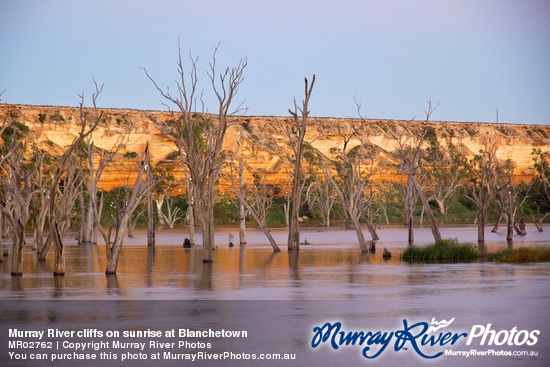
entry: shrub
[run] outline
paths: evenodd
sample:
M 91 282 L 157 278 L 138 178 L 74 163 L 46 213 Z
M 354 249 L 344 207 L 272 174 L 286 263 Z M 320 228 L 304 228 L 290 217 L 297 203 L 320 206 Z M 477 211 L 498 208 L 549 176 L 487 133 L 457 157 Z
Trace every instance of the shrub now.
M 526 247 L 521 247 L 514 249 L 507 249 L 501 250 L 493 254 L 488 255 L 487 260 L 494 262 L 507 262 L 522 263 L 529 262 L 546 261 L 550 261 L 550 248 L 546 247 L 536 247 L 532 248 Z
M 423 247 L 415 246 L 411 246 L 406 249 L 402 255 L 402 259 L 407 260 L 462 260 L 478 258 L 479 254 L 478 250 L 472 244 L 466 243 L 460 244 L 457 239 L 444 239 L 433 244 Z

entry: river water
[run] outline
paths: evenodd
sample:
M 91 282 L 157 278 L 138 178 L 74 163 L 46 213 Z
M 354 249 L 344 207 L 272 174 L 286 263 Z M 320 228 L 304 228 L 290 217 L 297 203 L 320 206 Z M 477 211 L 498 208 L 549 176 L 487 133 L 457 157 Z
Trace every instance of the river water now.
M 353 230 L 306 228 L 301 231 L 301 239 L 309 244 L 301 246 L 300 251 L 274 253 L 261 232 L 251 229 L 248 233 L 248 245 L 230 248 L 227 244 L 229 232 L 238 240 L 236 228 L 222 227 L 217 229 L 215 259 L 211 264 L 202 264 L 202 248 L 183 249 L 182 244 L 186 234 L 185 228 L 157 231 L 155 248 L 147 248 L 145 231 L 137 231 L 134 237 L 126 240 L 116 276 L 106 276 L 104 272 L 106 263 L 104 246 L 78 246 L 73 239 L 67 239 L 65 277 L 52 277 L 53 258 L 39 264 L 30 248 L 26 249 L 23 277 L 12 277 L 7 259 L 0 266 L 0 319 L 3 325 L 2 343 L 7 336 L 7 328 L 17 326 L 28 330 L 44 328 L 103 328 L 168 330 L 176 325 L 203 329 L 207 326 L 247 330 L 255 337 L 244 342 L 215 340 L 210 351 L 226 351 L 294 353 L 297 360 L 257 363 L 245 360 L 224 360 L 224 365 L 270 365 L 295 366 L 379 364 L 384 365 L 412 365 L 439 364 L 449 366 L 479 365 L 496 366 L 550 366 L 550 263 L 502 264 L 479 261 L 437 264 L 403 262 L 398 255 L 406 248 L 406 230 L 399 225 L 381 229 L 376 254 L 361 254 Z M 425 347 L 426 355 L 447 349 L 539 354 L 534 356 L 443 356 L 428 362 L 409 346 L 397 352 L 392 343 L 375 359 L 367 359 L 361 355 L 362 346 L 344 346 L 336 350 L 325 343 L 312 349 L 313 328 L 328 322 L 341 322 L 345 331 L 393 331 L 406 329 L 405 324 L 454 319 L 448 331 L 471 334 L 475 325 L 500 332 L 503 339 L 515 327 L 517 332 L 539 330 L 538 341 L 530 346 L 519 338 L 517 346 L 511 341 L 499 346 L 479 337 L 467 346 L 465 336 L 454 346 Z M 528 235 L 514 238 L 514 246 L 550 246 L 550 226 L 540 233 L 528 225 Z M 441 227 L 442 236 L 474 243 L 477 237 L 476 227 L 472 226 Z M 490 252 L 507 246 L 504 233 L 486 233 L 487 248 Z M 416 244 L 422 245 L 431 242 L 430 228 L 416 228 L 415 233 Z M 5 357 L 8 351 L 3 344 L 0 362 L 16 365 L 30 364 Z M 286 229 L 273 229 L 272 233 L 279 244 L 286 243 Z M 381 257 L 384 246 L 393 253 L 391 260 Z M 115 361 L 106 360 L 101 365 L 120 365 Z M 215 365 L 208 361 L 198 361 L 197 365 Z M 161 364 L 172 365 L 176 362 L 164 360 Z

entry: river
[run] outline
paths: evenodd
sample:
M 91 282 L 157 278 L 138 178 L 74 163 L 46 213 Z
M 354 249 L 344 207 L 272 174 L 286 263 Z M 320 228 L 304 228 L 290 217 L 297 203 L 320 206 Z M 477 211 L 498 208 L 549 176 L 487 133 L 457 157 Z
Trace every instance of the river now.
M 296 354 L 296 360 L 264 363 L 269 365 L 296 366 L 375 364 L 388 365 L 424 365 L 427 361 L 419 353 L 431 354 L 448 349 L 483 352 L 537 352 L 537 356 L 443 356 L 429 362 L 449 366 L 477 365 L 498 366 L 547 366 L 550 360 L 550 263 L 502 264 L 479 261 L 436 264 L 403 262 L 399 255 L 406 247 L 406 230 L 400 226 L 389 226 L 381 230 L 376 253 L 361 254 L 353 230 L 306 228 L 301 231 L 302 246 L 299 252 L 289 254 L 283 245 L 281 253 L 274 253 L 262 233 L 254 229 L 249 230 L 247 246 L 228 247 L 228 234 L 233 233 L 238 242 L 237 229 L 229 227 L 219 227 L 216 234 L 217 247 L 213 264 L 202 263 L 202 248 L 183 249 L 182 244 L 186 234 L 185 228 L 157 231 L 155 248 L 146 247 L 146 233 L 140 230 L 126 240 L 116 276 L 106 276 L 104 272 L 106 263 L 104 246 L 78 246 L 72 238 L 67 238 L 66 255 L 66 276 L 52 277 L 53 257 L 40 264 L 29 246 L 26 250 L 23 277 L 11 277 L 9 260 L 0 265 L 0 312 L 4 335 L 7 327 L 46 328 L 82 328 L 157 329 L 165 331 L 176 325 L 199 329 L 208 326 L 248 330 L 255 338 L 244 343 L 215 340 L 210 351 L 227 351 L 232 348 L 248 353 L 262 350 Z M 395 339 L 376 359 L 366 359 L 360 346 L 343 346 L 336 350 L 326 343 L 312 349 L 313 328 L 340 321 L 345 331 L 393 331 L 407 329 L 403 325 L 454 319 L 448 331 L 471 334 L 488 327 L 504 338 L 515 327 L 520 338 L 497 346 L 478 337 L 468 346 L 464 337 L 454 346 L 436 346 L 396 351 Z M 550 246 L 550 225 L 542 233 L 528 225 L 528 236 L 514 237 L 514 246 Z M 477 239 L 476 226 L 441 227 L 442 235 L 473 243 Z M 491 233 L 486 234 L 488 252 L 507 247 L 504 233 Z M 431 231 L 425 227 L 415 229 L 415 243 L 422 245 L 431 242 Z M 532 346 L 522 343 L 523 331 L 539 330 L 538 341 Z M 286 229 L 273 229 L 272 233 L 279 244 L 286 243 Z M 225 365 L 255 365 L 252 360 L 225 360 Z M 7 358 L 3 348 L 2 358 L 7 364 L 27 365 Z M 381 257 L 384 246 L 393 253 L 390 259 Z M 120 365 L 115 361 L 105 360 L 104 364 Z M 203 360 L 194 364 L 211 365 Z M 175 361 L 162 360 L 166 366 Z

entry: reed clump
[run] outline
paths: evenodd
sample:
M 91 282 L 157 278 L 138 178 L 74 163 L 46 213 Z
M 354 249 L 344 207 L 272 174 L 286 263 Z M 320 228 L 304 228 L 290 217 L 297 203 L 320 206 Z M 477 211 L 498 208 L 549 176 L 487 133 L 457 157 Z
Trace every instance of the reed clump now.
M 403 252 L 402 257 L 403 260 L 424 260 L 439 261 L 443 260 L 448 261 L 457 261 L 475 259 L 479 257 L 479 253 L 476 247 L 469 243 L 459 243 L 457 239 L 445 239 L 424 247 L 414 246 L 410 246 Z
M 523 247 L 512 249 L 504 249 L 497 252 L 493 254 L 487 255 L 487 261 L 498 262 L 522 263 L 533 262 L 541 262 L 550 261 L 550 247 L 539 247 Z

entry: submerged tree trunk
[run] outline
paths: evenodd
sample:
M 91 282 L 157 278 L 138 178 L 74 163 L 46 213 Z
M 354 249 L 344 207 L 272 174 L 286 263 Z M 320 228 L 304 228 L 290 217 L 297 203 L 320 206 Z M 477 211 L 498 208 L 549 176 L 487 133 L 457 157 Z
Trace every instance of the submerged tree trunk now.
M 495 224 L 492 230 L 491 231 L 492 233 L 496 233 L 498 231 L 500 224 L 501 218 L 502 220 L 503 211 L 501 210 L 499 210 L 499 213 Z
M 214 208 L 210 207 L 205 210 L 209 218 L 202 221 L 203 239 L 203 262 L 213 262 L 214 256 L 213 258 L 215 242 L 214 237 L 215 233 L 213 217 L 213 209 Z M 212 218 L 212 220 L 209 219 Z
M 408 245 L 411 246 L 414 244 L 414 225 L 412 213 L 411 212 L 408 216 L 407 220 L 408 234 Z
M 50 232 L 44 244 L 42 249 L 40 249 L 39 256 L 39 261 L 45 261 L 53 240 L 52 232 L 50 230 Z
M 365 240 L 363 232 L 358 219 L 356 218 L 358 217 L 353 216 L 352 218 L 352 222 L 357 235 L 358 240 L 362 254 L 368 252 L 368 248 Z
M 59 230 L 59 225 L 57 221 L 54 221 L 54 227 L 53 234 L 55 245 L 54 247 L 55 251 L 54 272 L 54 276 L 65 275 L 65 268 L 64 247 L 63 240 Z
M 513 239 L 514 226 L 513 219 L 512 221 L 509 215 L 507 222 L 507 240 L 509 241 Z
M 442 238 L 434 215 L 429 205 L 428 201 L 417 180 L 415 175 L 410 175 L 408 179 L 411 180 L 414 187 L 421 201 L 430 221 L 430 225 L 433 236 L 436 243 L 442 240 Z
M 14 226 L 17 227 L 13 229 L 14 233 L 13 239 L 12 262 L 11 275 L 23 275 L 23 249 L 26 243 L 25 240 L 25 230 L 23 226 L 20 221 Z
M 192 246 L 195 245 L 195 220 L 194 209 L 192 205 L 188 206 L 189 227 L 190 243 Z
M 478 249 L 482 254 L 484 251 L 485 236 L 484 236 L 486 216 L 486 210 L 485 208 L 481 208 L 478 212 L 477 220 L 478 234 Z
M 152 188 L 147 193 L 147 232 L 148 246 L 154 246 L 156 241 L 155 238 L 155 223 L 153 202 Z M 146 161 L 146 180 L 151 182 L 152 178 L 152 169 L 150 159 L 150 154 L 147 150 Z
M 124 215 L 118 225 L 113 244 L 111 247 L 110 241 L 106 241 L 107 264 L 105 274 L 116 274 L 117 272 L 118 262 L 122 249 L 123 240 L 127 233 L 128 223 L 128 216 Z M 110 239 L 110 233 L 109 236 Z
M 101 218 L 104 202 L 104 191 L 102 191 L 99 204 L 98 207 L 98 218 Z M 99 230 L 97 226 L 94 226 L 93 234 L 92 238 L 92 242 L 93 244 L 97 244 Z
M 239 237 L 240 245 L 244 245 L 247 244 L 246 229 L 246 218 L 247 212 L 244 205 L 241 203 L 239 203 Z

